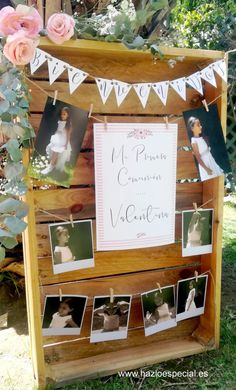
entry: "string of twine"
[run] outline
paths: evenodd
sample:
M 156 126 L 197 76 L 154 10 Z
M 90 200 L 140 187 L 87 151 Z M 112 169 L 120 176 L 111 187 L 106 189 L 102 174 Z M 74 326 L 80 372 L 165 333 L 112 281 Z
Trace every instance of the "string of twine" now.
M 46 344 L 44 345 L 48 347 L 53 346 L 61 344 L 67 344 L 73 342 L 77 342 L 90 339 L 92 337 L 90 336 L 83 336 L 85 337 L 80 337 L 66 341 L 60 341 L 56 343 L 48 344 Z M 205 271 L 200 274 L 199 275 L 197 271 L 194 272 L 195 278 L 196 280 L 202 276 L 209 274 L 211 278 L 213 286 L 214 292 L 214 297 L 215 297 L 216 290 L 216 286 L 214 277 L 211 271 L 212 270 L 208 270 L 206 271 Z M 133 331 L 135 330 L 142 329 L 146 328 L 142 325 L 140 326 L 129 328 L 127 330 L 128 333 Z M 143 294 L 144 293 L 135 293 L 137 294 L 129 294 L 133 297 L 140 297 L 141 294 Z M 94 299 L 94 296 L 88 296 L 88 299 Z M 216 298 L 214 298 L 214 300 L 215 310 L 216 308 Z M 60 284 L 55 284 L 54 286 L 58 285 L 62 286 Z M 162 288 L 160 287 L 156 290 L 160 290 Z M 70 294 L 65 294 L 65 296 L 69 295 Z M 161 285 L 158 282 L 159 286 Z M 164 288 L 165 288 L 165 286 L 161 287 Z M 183 278 L 182 282 L 184 280 Z M 145 295 L 146 292 L 144 292 Z M 75 283 L 77 282 L 72 282 Z M 60 289 L 61 291 L 61 286 Z

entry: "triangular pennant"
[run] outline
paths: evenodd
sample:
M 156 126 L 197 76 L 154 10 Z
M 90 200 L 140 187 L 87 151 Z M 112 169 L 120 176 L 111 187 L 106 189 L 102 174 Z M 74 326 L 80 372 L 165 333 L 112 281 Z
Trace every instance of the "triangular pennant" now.
M 226 82 L 227 82 L 227 77 L 228 79 L 227 72 L 227 66 L 225 60 L 220 60 L 218 61 L 213 64 L 212 63 L 213 68 L 218 75 Z
M 47 53 L 38 48 L 36 48 L 34 57 L 30 62 L 30 66 L 31 74 L 32 74 L 46 61 L 47 57 Z
M 153 84 L 152 83 L 152 87 L 164 105 L 166 105 L 168 95 L 169 85 L 169 81 L 162 81 L 164 82 L 160 82 Z
M 103 104 L 105 104 L 112 90 L 113 86 L 113 81 L 111 80 L 100 78 L 95 78 L 95 79 Z
M 185 77 L 184 77 L 177 79 L 170 82 L 170 84 L 172 87 L 179 95 L 183 100 L 186 100 L 186 81 Z
M 138 96 L 143 107 L 144 109 L 146 106 L 149 95 L 151 87 L 151 84 L 149 83 L 140 83 L 138 84 L 134 84 L 133 87 L 135 90 Z
M 118 107 L 119 107 L 126 97 L 130 90 L 132 86 L 129 84 L 121 81 L 115 80 L 113 80 L 114 87 L 117 103 Z
M 50 56 L 49 58 L 48 56 L 48 63 L 49 77 L 49 81 L 50 85 L 58 78 L 69 65 L 62 61 L 56 58 Z
M 68 69 L 69 89 L 71 94 L 77 89 L 86 78 L 88 75 L 88 73 L 84 72 L 81 70 L 77 68 L 70 66 L 69 65 Z
M 202 95 L 203 95 L 203 89 L 202 82 L 200 74 L 200 72 L 197 72 L 191 75 L 186 78 L 186 82 L 193 88 L 197 91 Z
M 211 66 L 210 64 L 209 66 L 201 70 L 200 73 L 201 78 L 208 82 L 215 87 L 217 87 L 214 73 L 212 64 Z

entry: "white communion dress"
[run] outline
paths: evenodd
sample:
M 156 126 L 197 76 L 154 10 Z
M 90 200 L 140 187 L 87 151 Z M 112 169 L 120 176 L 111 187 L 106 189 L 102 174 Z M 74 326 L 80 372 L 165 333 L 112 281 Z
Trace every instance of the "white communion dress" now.
M 188 239 L 187 243 L 186 248 L 195 247 L 201 246 L 202 243 L 201 238 L 202 231 L 201 230 L 197 230 L 198 225 L 196 224 L 191 232 L 188 232 Z
M 207 167 L 212 170 L 212 175 L 209 175 L 203 167 L 199 164 L 198 163 L 200 175 L 201 181 L 203 181 L 219 176 L 223 175 L 223 171 L 218 165 L 215 160 L 210 151 L 210 147 L 207 144 L 203 137 L 192 137 L 191 140 L 191 144 L 197 144 L 198 146 L 200 156 L 202 160 Z
M 59 120 L 57 129 L 54 135 L 51 136 L 50 141 L 46 149 L 46 152 L 50 158 L 52 154 L 52 152 L 54 152 L 58 153 L 58 156 L 57 161 L 54 167 L 60 171 L 64 171 L 65 163 L 69 161 L 71 156 L 72 149 L 70 141 L 68 143 L 66 148 L 67 136 L 67 131 L 65 127 L 67 121 L 63 121 Z
M 155 310 L 155 313 L 158 314 L 158 318 L 157 323 L 159 323 L 171 320 L 171 316 L 169 310 L 168 304 L 166 303 L 164 303 Z
M 194 288 L 189 291 L 188 297 L 185 304 L 185 311 L 189 311 L 196 310 L 196 306 L 194 300 L 195 295 L 196 291 L 195 288 Z M 191 305 L 190 303 L 191 301 Z
M 70 249 L 68 246 L 56 246 L 54 250 L 54 254 L 61 254 L 61 263 L 64 263 L 69 262 L 74 260 L 74 258 Z
M 67 321 L 72 319 L 72 316 L 70 315 L 64 316 L 60 316 L 59 312 L 57 312 L 53 314 L 51 323 L 50 323 L 49 327 L 52 328 L 62 328 L 66 327 L 67 323 Z

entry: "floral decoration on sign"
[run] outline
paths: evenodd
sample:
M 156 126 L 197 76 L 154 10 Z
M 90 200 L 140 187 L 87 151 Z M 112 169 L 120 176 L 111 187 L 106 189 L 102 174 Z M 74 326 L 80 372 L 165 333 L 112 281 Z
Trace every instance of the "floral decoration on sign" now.
M 134 130 L 128 133 L 127 138 L 131 138 L 132 137 L 136 139 L 144 139 L 148 137 L 148 136 L 152 136 L 153 135 L 152 131 L 145 129 L 134 129 Z

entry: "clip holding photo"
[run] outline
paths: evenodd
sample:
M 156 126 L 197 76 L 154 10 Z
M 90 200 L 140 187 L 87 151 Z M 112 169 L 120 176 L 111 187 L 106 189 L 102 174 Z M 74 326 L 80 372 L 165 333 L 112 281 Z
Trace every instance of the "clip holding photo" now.
M 156 284 L 160 293 L 162 293 L 162 291 L 160 283 L 157 282 Z
M 205 98 L 204 100 L 203 98 L 202 103 L 204 106 L 207 112 L 209 112 L 209 108 L 207 103 Z

